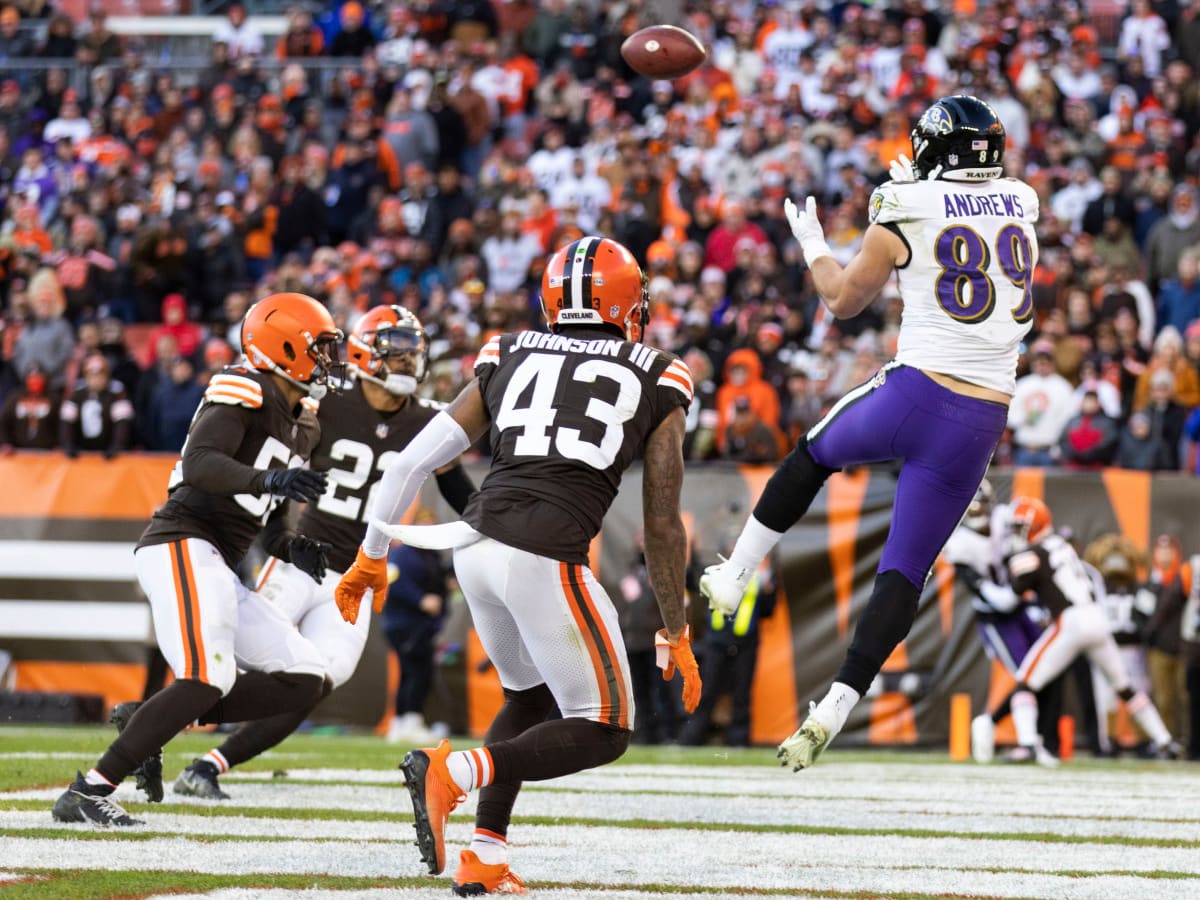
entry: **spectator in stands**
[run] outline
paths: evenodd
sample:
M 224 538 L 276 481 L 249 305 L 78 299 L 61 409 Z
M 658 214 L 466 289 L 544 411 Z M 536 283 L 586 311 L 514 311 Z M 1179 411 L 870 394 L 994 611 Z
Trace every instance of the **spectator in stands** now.
M 107 362 L 102 355 L 96 354 L 83 361 L 83 383 L 63 402 L 61 412 L 60 441 L 64 451 L 70 457 L 76 457 L 80 451 L 99 451 L 108 459 L 130 448 L 134 413 L 133 407 L 120 386 L 112 383 Z
M 1200 246 L 1189 249 L 1180 255 L 1177 267 L 1177 277 L 1163 282 L 1160 288 L 1157 307 L 1158 322 L 1160 326 L 1171 325 L 1181 333 L 1185 333 L 1192 322 L 1200 319 Z
M 75 34 L 75 26 L 71 16 L 59 13 L 54 15 L 48 24 L 46 37 L 38 52 L 39 56 L 50 59 L 71 59 L 75 57 L 78 44 Z
M 205 388 L 197 379 L 194 365 L 188 357 L 179 356 L 169 366 L 168 377 L 159 379 L 150 401 L 146 419 L 142 426 L 142 438 L 147 450 L 178 452 L 183 446 L 191 420 L 203 397 Z
M 718 417 L 716 433 L 718 450 L 724 456 L 726 452 L 729 427 L 737 412 L 736 400 L 746 399 L 754 419 L 761 422 L 774 434 L 778 434 L 780 415 L 780 399 L 775 389 L 762 378 L 762 368 L 758 356 L 751 347 L 732 351 L 724 363 L 724 382 L 717 392 L 716 403 Z
M 328 53 L 334 57 L 350 57 L 361 58 L 366 51 L 376 46 L 377 40 L 373 32 L 365 26 L 365 12 L 362 4 L 354 0 L 349 0 L 341 6 L 339 15 L 340 29 L 333 38 Z
M 77 58 L 80 63 L 86 65 L 97 65 L 118 59 L 123 55 L 122 39 L 107 27 L 107 14 L 101 2 L 95 2 L 88 8 L 89 28 L 79 39 L 77 51 Z
M 284 59 L 321 57 L 324 50 L 324 38 L 321 30 L 314 25 L 311 12 L 301 7 L 295 7 L 288 12 L 287 30 L 278 40 L 275 51 L 277 58 Z M 403 9 L 399 5 L 392 9 Z
M 1097 392 L 1089 389 L 1083 394 L 1077 414 L 1066 423 L 1059 441 L 1059 452 L 1064 465 L 1071 469 L 1098 469 L 1110 465 L 1116 454 L 1120 439 L 1120 428 L 1118 422 L 1103 412 Z
M 1144 412 L 1136 412 L 1131 415 L 1122 434 L 1116 464 L 1120 468 L 1144 471 L 1153 471 L 1166 468 L 1163 463 L 1168 452 L 1161 439 L 1152 434 L 1150 417 Z
M 50 450 L 58 446 L 59 418 L 59 400 L 48 392 L 46 376 L 39 368 L 35 367 L 26 374 L 22 385 L 8 392 L 0 409 L 0 456 L 21 449 Z
M 1022 466 L 1052 466 L 1057 464 L 1056 456 L 1063 428 L 1073 412 L 1072 388 L 1069 382 L 1055 371 L 1054 358 L 1055 348 L 1053 342 L 1039 339 L 1031 348 L 1032 365 L 1030 373 L 1018 379 L 1008 415 L 1008 427 L 1013 430 L 1014 462 Z
M 775 462 L 779 457 L 779 443 L 777 432 L 773 431 L 752 411 L 750 397 L 740 396 L 734 400 L 732 418 L 726 426 L 723 443 L 723 458 L 742 463 L 763 464 Z
M 66 365 L 72 354 L 75 342 L 72 326 L 63 318 L 66 300 L 56 274 L 52 269 L 39 269 L 30 281 L 28 289 L 31 317 L 24 322 L 14 348 L 13 365 L 17 376 L 22 379 L 35 368 L 45 373 L 49 391 L 61 394 L 66 386 Z
M 715 266 L 727 274 L 733 269 L 736 261 L 735 247 L 740 239 L 747 238 L 760 245 L 766 243 L 767 239 L 765 234 L 759 226 L 746 218 L 746 205 L 738 200 L 727 200 L 722 211 L 721 224 L 717 226 L 709 236 L 705 249 L 705 265 Z
M 15 6 L 5 6 L 0 11 L 0 63 L 32 57 L 36 54 L 36 48 L 31 35 L 21 29 L 21 14 Z
M 1152 291 L 1157 291 L 1161 281 L 1169 278 L 1178 271 L 1178 260 L 1185 250 L 1200 244 L 1200 209 L 1197 204 L 1197 190 L 1188 184 L 1180 183 L 1172 190 L 1168 214 L 1154 225 L 1147 236 L 1145 248 L 1146 260 L 1146 280 Z
M 522 216 L 518 209 L 512 208 L 503 214 L 499 233 L 485 240 L 481 248 L 481 253 L 488 268 L 488 285 L 493 291 L 501 292 L 515 291 L 526 282 L 531 264 L 541 255 L 540 244 L 535 236 L 521 232 Z
M 1155 341 L 1153 352 L 1145 368 L 1138 376 L 1131 407 L 1136 410 L 1144 409 L 1152 394 L 1153 377 L 1161 371 L 1171 376 L 1172 396 L 1175 401 L 1189 409 L 1200 404 L 1200 380 L 1195 369 L 1183 354 L 1183 341 L 1178 331 L 1171 325 L 1161 331 Z
M 125 325 L 120 319 L 109 317 L 100 320 L 98 327 L 98 351 L 103 354 L 108 363 L 113 380 L 121 384 L 129 397 L 135 397 L 138 383 L 141 376 L 141 368 L 130 352 L 125 339 Z
M 193 357 L 197 352 L 204 337 L 203 327 L 189 319 L 187 300 L 180 294 L 169 294 L 163 301 L 161 307 L 162 324 L 155 327 L 148 338 L 151 349 L 147 362 L 154 364 L 157 359 L 157 350 L 160 338 L 167 334 L 173 338 L 178 353 L 185 357 Z
M 213 33 L 212 41 L 223 44 L 228 48 L 229 59 L 235 61 L 244 56 L 262 56 L 264 49 L 264 40 L 262 34 L 249 20 L 242 0 L 233 0 L 226 9 L 226 19 L 217 26 Z

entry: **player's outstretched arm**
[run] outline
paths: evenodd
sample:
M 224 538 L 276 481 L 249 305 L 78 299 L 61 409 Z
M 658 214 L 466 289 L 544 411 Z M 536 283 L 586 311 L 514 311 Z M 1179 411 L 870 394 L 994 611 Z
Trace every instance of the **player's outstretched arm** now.
M 647 573 L 658 602 L 668 636 L 674 640 L 681 634 L 686 623 L 685 596 L 687 537 L 680 510 L 680 499 L 684 468 L 682 446 L 685 429 L 685 414 L 683 408 L 677 408 L 649 435 L 645 448 L 643 478 L 643 512 Z
M 908 250 L 901 238 L 883 226 L 871 224 L 865 233 L 862 248 L 844 268 L 834 259 L 824 237 L 823 230 L 816 213 L 815 199 L 809 196 L 801 208 L 789 199 L 785 201 L 785 213 L 794 236 L 801 246 L 818 294 L 825 305 L 838 318 L 850 318 L 859 314 L 877 297 L 898 264 L 902 264 L 908 259 Z
M 691 649 L 689 629 L 686 624 L 685 595 L 687 538 L 680 511 L 680 498 L 684 468 L 682 446 L 685 429 L 685 412 L 680 406 L 666 417 L 649 437 L 645 447 L 643 478 L 643 514 L 647 571 L 666 627 L 656 634 L 657 661 L 665 679 L 671 680 L 677 668 L 683 677 L 683 706 L 688 713 L 693 712 L 700 700 L 702 686 L 697 664 Z

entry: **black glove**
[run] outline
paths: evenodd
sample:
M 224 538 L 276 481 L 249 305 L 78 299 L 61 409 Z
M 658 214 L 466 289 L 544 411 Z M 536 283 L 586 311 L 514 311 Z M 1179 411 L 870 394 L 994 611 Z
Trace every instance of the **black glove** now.
M 325 492 L 327 477 L 326 473 L 299 468 L 273 469 L 267 472 L 264 481 L 264 490 L 268 493 L 300 502 L 315 500 Z
M 328 566 L 328 555 L 331 545 L 315 540 L 303 535 L 298 535 L 289 542 L 289 557 L 292 564 L 312 577 L 317 584 L 321 584 L 323 577 Z

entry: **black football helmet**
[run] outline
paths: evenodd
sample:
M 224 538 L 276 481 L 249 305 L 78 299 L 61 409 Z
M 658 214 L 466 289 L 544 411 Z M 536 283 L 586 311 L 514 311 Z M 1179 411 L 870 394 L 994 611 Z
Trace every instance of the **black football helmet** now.
M 982 181 L 1000 177 L 1007 134 L 998 116 L 989 104 L 973 96 L 957 95 L 940 99 L 926 110 L 910 134 L 914 167 L 920 179 L 927 179 L 932 176 L 951 181 Z

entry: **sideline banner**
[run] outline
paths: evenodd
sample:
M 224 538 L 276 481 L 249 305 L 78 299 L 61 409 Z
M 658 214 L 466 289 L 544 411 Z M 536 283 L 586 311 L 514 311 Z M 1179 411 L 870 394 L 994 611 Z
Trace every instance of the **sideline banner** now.
M 103 694 L 107 705 L 141 696 L 147 642 L 152 639 L 149 610 L 133 576 L 132 549 L 154 508 L 162 502 L 175 457 L 136 453 L 108 461 L 93 456 L 70 461 L 58 454 L 18 454 L 0 459 L 0 649 L 13 654 L 16 689 Z M 795 729 L 809 700 L 819 698 L 837 670 L 867 599 L 890 524 L 896 476 L 885 468 L 835 474 L 818 497 L 809 515 L 788 533 L 780 547 L 782 595 L 772 618 L 763 624 L 753 697 L 752 740 L 765 744 L 783 739 Z M 839 744 L 934 745 L 947 741 L 950 695 L 969 692 L 974 712 L 982 709 L 989 695 L 1002 690 L 979 644 L 969 606 L 956 588 L 949 566 L 938 564 L 927 583 L 911 635 L 889 659 L 872 693 L 855 709 Z M 1176 534 L 1188 554 L 1200 550 L 1200 481 L 1187 475 L 1124 472 L 1076 473 L 1022 469 L 991 472 L 999 501 L 1015 492 L 1044 498 L 1059 525 L 1072 529 L 1081 546 L 1108 530 L 1124 533 L 1145 548 L 1159 532 Z M 683 499 L 696 571 L 714 560 L 723 542 L 734 536 L 772 471 L 768 468 L 709 465 L 688 468 Z M 472 631 L 463 603 L 454 607 L 440 642 L 446 652 L 430 706 L 457 729 L 481 734 L 503 695 Z M 374 628 L 356 677 L 322 704 L 315 717 L 322 722 L 377 727 L 388 715 L 398 673 L 381 634 Z M 592 553 L 593 569 L 615 603 L 624 603 L 618 584 L 634 563 L 633 539 L 641 523 L 641 472 L 629 470 Z M 444 522 L 454 518 L 431 480 L 421 498 Z M 699 599 L 689 615 L 697 626 L 708 618 Z M 486 476 L 486 464 L 467 467 L 477 484 Z

